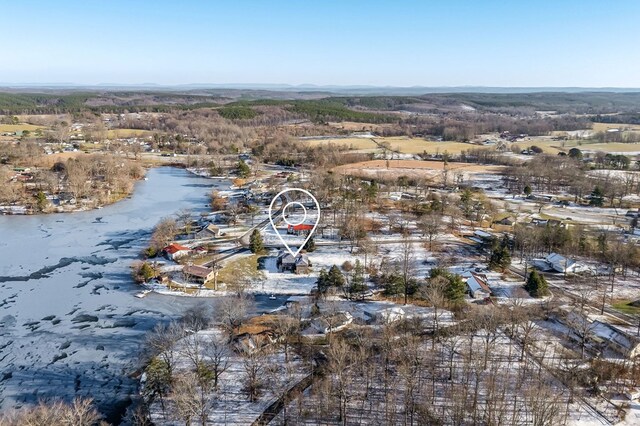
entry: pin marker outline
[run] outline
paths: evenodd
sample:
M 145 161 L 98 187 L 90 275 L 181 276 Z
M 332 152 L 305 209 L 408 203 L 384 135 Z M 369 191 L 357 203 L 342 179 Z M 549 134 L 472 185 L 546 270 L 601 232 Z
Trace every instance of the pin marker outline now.
M 269 220 L 273 229 L 280 240 L 288 251 L 295 259 L 296 257 L 304 247 L 315 231 L 319 222 L 321 213 L 319 204 L 317 200 L 309 191 L 299 188 L 288 188 L 279 192 L 271 201 L 268 212 L 269 216 Z M 299 191 L 310 197 L 314 202 L 318 212 L 316 220 L 312 230 L 309 233 L 300 247 L 294 252 L 284 240 L 280 234 L 273 220 L 273 216 L 272 212 L 274 203 L 284 194 L 293 191 Z M 293 204 L 302 204 L 295 201 L 290 201 L 282 207 L 281 214 L 286 223 L 288 223 L 284 217 L 284 213 L 288 205 Z M 303 205 L 305 216 L 303 223 L 307 216 L 307 212 Z

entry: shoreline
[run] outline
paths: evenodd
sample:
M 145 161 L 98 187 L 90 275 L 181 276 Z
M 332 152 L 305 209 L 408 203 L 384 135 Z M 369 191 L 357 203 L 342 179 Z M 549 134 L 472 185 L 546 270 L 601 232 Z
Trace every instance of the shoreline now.
M 157 166 L 147 167 L 143 166 L 145 172 L 140 178 L 135 180 L 130 191 L 126 193 L 121 197 L 110 202 L 89 207 L 85 205 L 77 208 L 67 210 L 61 207 L 47 209 L 47 211 L 37 212 L 25 205 L 5 206 L 0 206 L 0 216 L 40 216 L 58 214 L 78 213 L 97 210 L 113 205 L 125 200 L 130 199 L 135 191 L 137 185 L 142 181 L 148 181 L 147 174 L 150 169 L 163 166 Z M 88 199 L 86 204 L 92 204 L 95 200 Z

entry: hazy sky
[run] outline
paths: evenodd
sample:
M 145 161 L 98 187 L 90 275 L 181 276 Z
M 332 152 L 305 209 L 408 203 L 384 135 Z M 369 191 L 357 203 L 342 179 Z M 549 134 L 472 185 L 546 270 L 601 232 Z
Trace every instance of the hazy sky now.
M 640 87 L 640 1 L 636 0 L 522 0 L 360 1 L 282 0 L 170 1 L 116 0 L 50 1 L 17 0 L 0 2 L 0 82 L 68 82 L 84 84 L 111 83 L 149 83 L 170 84 L 197 83 L 258 83 L 338 85 L 449 86 L 472 85 L 495 86 L 525 86 Z

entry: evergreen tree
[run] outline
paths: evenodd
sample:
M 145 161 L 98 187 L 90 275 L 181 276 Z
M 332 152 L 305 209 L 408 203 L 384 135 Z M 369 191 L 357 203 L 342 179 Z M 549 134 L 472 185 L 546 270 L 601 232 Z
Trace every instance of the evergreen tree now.
M 319 291 L 322 293 L 326 292 L 326 291 L 329 287 L 329 283 L 328 274 L 326 270 L 325 269 L 321 269 L 317 280 L 316 283 Z
M 316 246 L 313 237 L 310 237 L 308 241 L 305 244 L 303 248 L 304 250 L 308 252 L 312 252 L 316 250 Z
M 370 201 L 375 199 L 377 197 L 378 191 L 379 190 L 378 185 L 376 181 L 372 181 L 370 184 L 364 183 L 363 188 L 365 192 L 365 198 Z
M 579 160 L 582 160 L 583 156 L 583 154 L 581 150 L 577 148 L 571 148 L 568 153 L 569 157 Z
M 473 211 L 472 205 L 473 195 L 469 188 L 465 188 L 460 194 L 460 201 L 462 205 L 462 210 L 465 217 L 468 219 Z
M 455 303 L 464 300 L 465 295 L 466 291 L 466 284 L 459 275 L 455 274 L 450 274 L 448 286 L 445 289 L 445 297 L 450 301 Z
M 251 170 L 250 168 L 244 160 L 240 160 L 238 163 L 237 168 L 237 173 L 240 178 L 246 178 L 250 176 Z
M 447 284 L 445 287 L 445 297 L 451 302 L 456 303 L 464 300 L 466 289 L 466 284 L 459 275 L 451 273 L 443 268 L 433 268 L 430 273 L 430 279 L 434 279 L 438 277 L 443 277 L 447 279 Z
M 255 228 L 250 237 L 250 248 L 251 252 L 255 254 L 258 253 L 262 253 L 264 250 L 264 246 L 263 239 L 259 230 Z
M 39 191 L 36 196 L 37 201 L 36 205 L 38 212 L 42 212 L 44 211 L 48 204 L 48 200 L 46 198 L 45 194 L 41 191 Z
M 404 290 L 403 279 L 402 275 L 396 271 L 392 271 L 392 272 L 384 274 L 381 278 L 381 283 L 384 288 L 384 293 L 387 295 L 393 295 L 404 294 Z
M 494 243 L 489 263 L 489 268 L 503 272 L 507 270 L 511 263 L 511 255 L 508 246 L 508 240 L 506 236 L 498 243 Z
M 592 192 L 591 195 L 589 204 L 592 206 L 598 207 L 602 207 L 604 203 L 604 194 L 602 190 L 599 186 L 596 186 Z
M 526 185 L 523 190 L 523 192 L 526 196 L 530 196 L 532 193 L 532 188 L 528 185 Z
M 531 271 L 528 277 L 524 288 L 528 291 L 531 296 L 537 298 L 545 296 L 549 294 L 548 284 L 545 278 L 541 275 L 535 269 Z
M 329 270 L 328 275 L 328 279 L 329 285 L 335 287 L 340 288 L 345 286 L 345 280 L 344 276 L 340 270 L 335 264 Z
M 356 260 L 350 285 L 349 292 L 351 295 L 363 292 L 367 289 L 365 282 L 364 272 L 364 268 L 360 261 Z
M 323 269 L 320 271 L 318 279 L 316 283 L 320 292 L 325 293 L 329 288 L 333 287 L 340 288 L 344 287 L 345 283 L 345 279 L 342 273 L 336 265 L 333 265 L 328 272 Z

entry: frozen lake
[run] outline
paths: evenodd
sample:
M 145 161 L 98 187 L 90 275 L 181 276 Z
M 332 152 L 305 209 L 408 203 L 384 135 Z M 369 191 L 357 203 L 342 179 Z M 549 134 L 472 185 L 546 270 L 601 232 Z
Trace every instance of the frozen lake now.
M 228 181 L 204 179 L 177 168 L 156 168 L 147 172 L 148 180 L 139 182 L 131 198 L 101 209 L 87 212 L 29 216 L 0 216 L 0 410 L 52 396 L 71 398 L 76 395 L 94 397 L 102 411 L 117 411 L 128 403 L 129 395 L 135 390 L 136 380 L 127 376 L 138 367 L 137 358 L 145 332 L 157 322 L 175 317 L 188 306 L 204 301 L 151 294 L 142 300 L 133 296 L 138 290 L 130 277 L 129 267 L 143 248 L 153 226 L 162 218 L 185 208 L 195 213 L 207 209 L 208 195 L 213 187 L 228 189 Z

